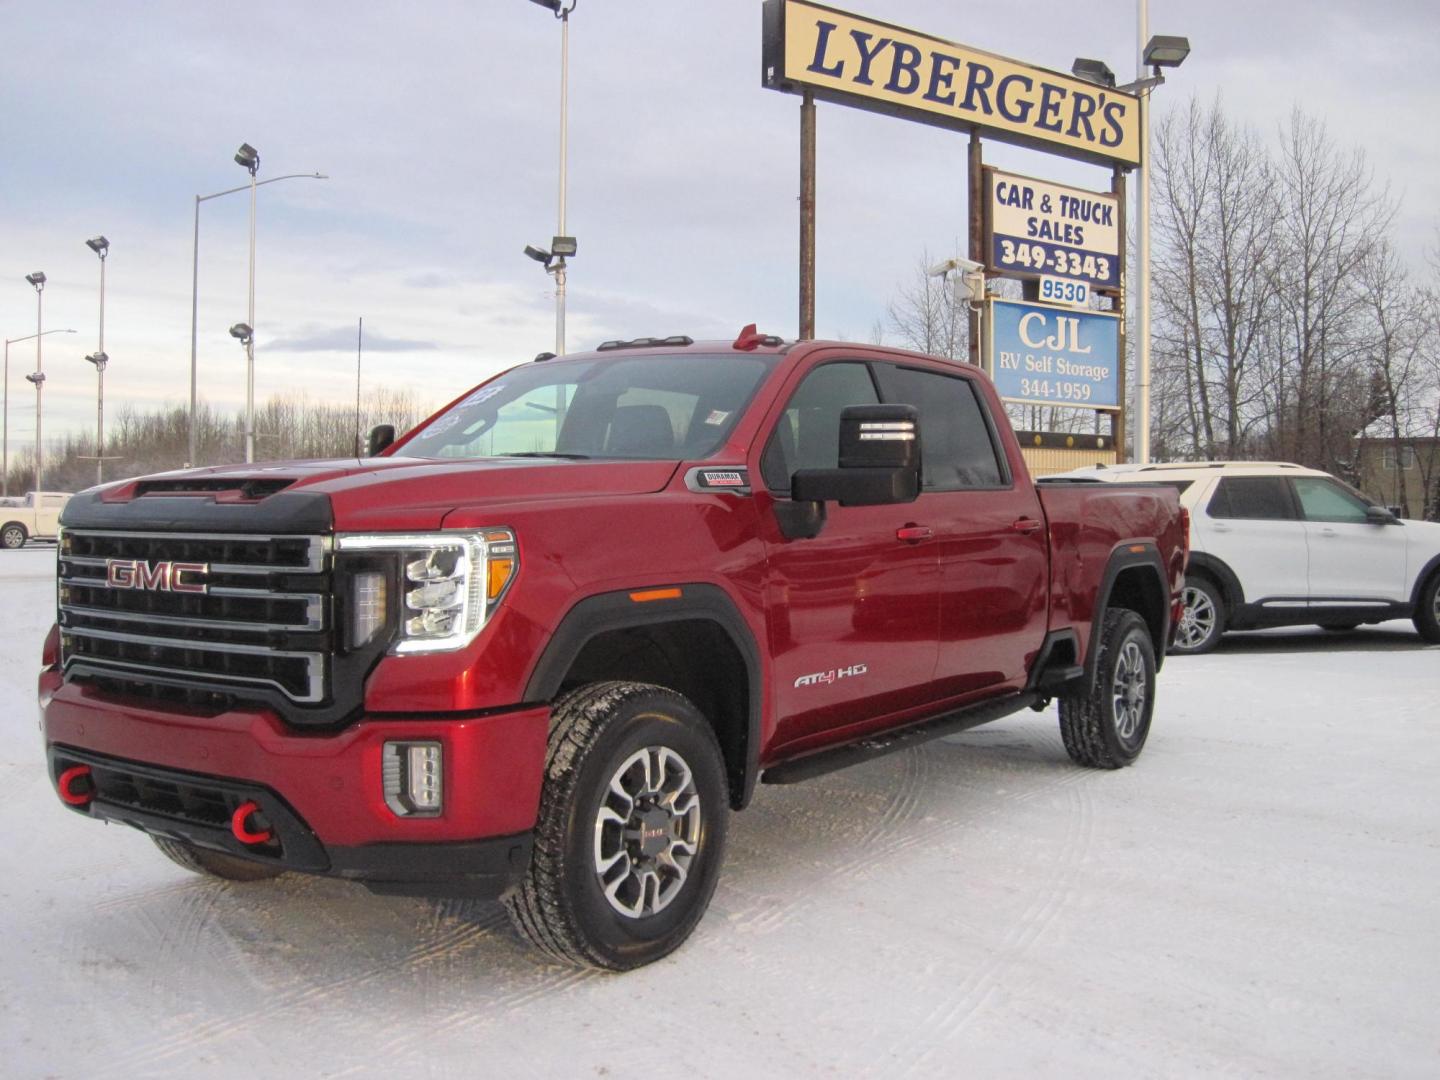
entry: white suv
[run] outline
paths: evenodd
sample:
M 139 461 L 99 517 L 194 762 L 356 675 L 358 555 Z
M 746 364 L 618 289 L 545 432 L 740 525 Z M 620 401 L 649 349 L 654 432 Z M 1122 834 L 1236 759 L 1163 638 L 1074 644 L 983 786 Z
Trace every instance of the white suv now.
M 1184 611 L 1172 653 L 1200 653 L 1215 648 L 1225 630 L 1306 624 L 1347 631 L 1361 624 L 1410 617 L 1424 640 L 1440 644 L 1440 524 L 1401 519 L 1327 473 L 1291 464 L 1248 462 L 1206 462 L 1100 467 L 1063 474 L 1065 480 L 1082 479 L 1175 486 L 1190 517 L 1191 554 L 1187 572 Z

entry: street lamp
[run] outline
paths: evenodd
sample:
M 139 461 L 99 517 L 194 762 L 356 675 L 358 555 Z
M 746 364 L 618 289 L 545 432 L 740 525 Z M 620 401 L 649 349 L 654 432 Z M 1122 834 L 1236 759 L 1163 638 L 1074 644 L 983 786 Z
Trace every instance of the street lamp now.
M 1160 69 L 1180 66 L 1190 53 L 1188 38 L 1161 34 L 1148 38 L 1148 0 L 1138 0 L 1138 71 L 1135 81 L 1116 87 L 1114 74 L 1103 61 L 1077 57 L 1072 67 L 1072 74 L 1093 83 L 1136 94 L 1139 100 L 1141 142 L 1137 222 L 1137 247 L 1136 290 L 1138 294 L 1135 405 L 1136 434 L 1134 456 L 1137 463 L 1149 463 L 1151 447 L 1150 418 L 1151 335 L 1150 302 L 1150 137 L 1149 96 L 1153 89 L 1166 81 Z
M 99 341 L 97 351 L 93 354 L 86 356 L 86 360 L 95 365 L 98 379 L 97 396 L 97 484 L 103 483 L 104 442 L 103 437 L 103 374 L 109 357 L 104 348 L 105 278 L 106 261 L 110 244 L 107 238 L 101 235 L 85 241 L 86 245 L 98 256 L 100 263 Z
M 228 333 L 246 349 L 247 365 L 247 404 L 245 434 L 246 463 L 253 462 L 253 395 L 253 382 L 249 382 L 253 375 L 253 330 L 251 325 L 246 323 L 238 323 L 231 326 Z
M 42 356 L 43 324 L 43 292 L 47 279 L 42 270 L 26 275 L 26 281 L 34 287 L 37 297 L 36 371 L 25 377 L 36 387 L 35 471 L 36 507 L 40 505 L 43 488 L 42 395 L 44 379 Z
M 1148 0 L 1138 0 L 1137 44 L 1139 48 L 1136 85 L 1140 93 L 1141 125 L 1141 159 L 1137 238 L 1139 289 L 1137 372 L 1136 462 L 1149 463 L 1151 456 L 1150 405 L 1151 351 L 1150 184 L 1150 119 L 1149 96 L 1154 86 L 1164 82 L 1161 67 L 1178 67 L 1190 53 L 1188 41 L 1185 37 L 1158 35 L 1152 38 L 1148 37 Z M 1146 77 L 1147 66 L 1152 74 Z
M 190 374 L 190 400 L 187 467 L 196 462 L 197 374 L 198 294 L 198 258 L 199 212 L 201 203 L 217 198 L 281 181 L 296 178 L 329 179 L 328 175 L 317 173 L 288 174 L 256 182 L 252 176 L 252 183 L 207 195 L 195 195 L 194 226 L 192 253 L 192 320 Z M 241 148 L 255 155 L 255 162 L 258 170 L 258 154 L 246 144 Z M 249 169 L 245 161 L 241 161 L 241 153 L 237 151 L 236 160 Z M 253 250 L 252 246 L 252 270 L 253 266 Z
M 0 495 L 8 497 L 8 360 L 10 345 L 35 338 L 35 334 L 4 340 L 4 362 L 3 377 L 4 381 L 3 402 L 3 436 L 0 436 L 0 444 L 4 447 L 0 453 L 0 472 L 3 472 L 3 480 L 0 480 Z M 56 333 L 77 333 L 73 328 L 45 330 L 40 336 L 46 336 Z
M 254 461 L 254 345 L 253 341 L 256 246 L 256 177 L 260 163 L 259 153 L 247 143 L 243 143 L 234 157 L 235 162 L 248 170 L 250 178 L 250 192 L 248 305 L 247 332 L 244 342 L 247 352 L 245 437 L 245 460 L 247 464 Z M 232 326 L 232 336 L 236 332 Z
M 558 225 L 551 249 L 547 254 L 527 246 L 526 254 L 543 263 L 555 280 L 556 290 L 556 355 L 565 354 L 565 315 L 567 268 L 566 258 L 575 255 L 575 238 L 568 235 L 566 230 L 568 69 L 568 29 L 569 17 L 579 0 L 531 0 L 553 13 L 561 23 L 560 141 L 558 199 Z

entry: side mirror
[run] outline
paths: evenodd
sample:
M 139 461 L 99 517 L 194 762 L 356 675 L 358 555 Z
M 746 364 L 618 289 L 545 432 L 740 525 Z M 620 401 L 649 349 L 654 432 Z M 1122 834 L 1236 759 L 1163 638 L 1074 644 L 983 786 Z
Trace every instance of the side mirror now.
M 1366 511 L 1366 519 L 1369 524 L 1380 525 L 1400 524 L 1400 520 L 1397 514 L 1391 510 L 1380 506 L 1370 505 Z
M 392 445 L 395 439 L 395 429 L 393 425 L 384 424 L 373 427 L 368 435 L 367 450 L 367 456 L 373 457 L 379 454 Z
M 792 476 L 792 499 L 798 502 L 836 502 L 843 506 L 885 505 L 912 502 L 919 496 L 921 477 L 920 429 L 917 408 L 907 405 L 847 406 L 840 415 L 838 469 L 801 469 Z

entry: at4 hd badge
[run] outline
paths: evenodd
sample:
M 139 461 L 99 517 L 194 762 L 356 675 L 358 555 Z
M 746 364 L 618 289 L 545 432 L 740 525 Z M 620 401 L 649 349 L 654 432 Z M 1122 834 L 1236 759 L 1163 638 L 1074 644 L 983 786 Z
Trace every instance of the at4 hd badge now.
M 802 676 L 796 679 L 794 683 L 795 688 L 832 684 L 840 680 L 865 675 L 869 669 L 866 664 L 855 664 L 848 666 Z

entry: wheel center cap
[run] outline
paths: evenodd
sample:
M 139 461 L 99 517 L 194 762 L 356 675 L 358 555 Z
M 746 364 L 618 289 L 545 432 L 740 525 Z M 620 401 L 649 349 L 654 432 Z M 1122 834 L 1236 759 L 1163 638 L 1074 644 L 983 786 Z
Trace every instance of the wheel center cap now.
M 633 819 L 634 834 L 639 843 L 641 854 L 646 857 L 654 857 L 667 849 L 672 837 L 672 815 L 665 809 L 658 806 L 637 812 Z

